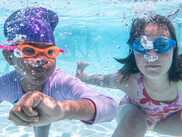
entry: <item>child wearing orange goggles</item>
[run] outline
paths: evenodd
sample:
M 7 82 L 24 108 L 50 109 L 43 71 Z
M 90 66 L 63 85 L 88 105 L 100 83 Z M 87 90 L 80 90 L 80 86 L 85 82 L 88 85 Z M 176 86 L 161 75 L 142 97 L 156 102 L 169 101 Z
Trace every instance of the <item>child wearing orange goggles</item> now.
M 8 119 L 18 126 L 25 126 L 34 127 L 35 137 L 48 137 L 50 126 L 52 122 L 68 119 L 76 119 L 88 124 L 110 121 L 114 118 L 117 113 L 117 106 L 115 101 L 111 98 L 101 94 L 91 89 L 84 83 L 72 76 L 65 73 L 56 67 L 56 63 L 55 58 L 58 56 L 59 52 L 65 52 L 55 47 L 55 42 L 53 32 L 58 22 L 58 17 L 56 13 L 50 10 L 39 7 L 37 8 L 28 8 L 16 11 L 5 21 L 4 28 L 4 33 L 7 40 L 8 46 L 1 46 L 5 58 L 9 64 L 14 66 L 15 70 L 1 77 L 0 89 L 0 102 L 5 101 L 15 104 L 11 110 Z M 17 43 L 18 37 L 26 35 L 26 40 L 19 43 Z

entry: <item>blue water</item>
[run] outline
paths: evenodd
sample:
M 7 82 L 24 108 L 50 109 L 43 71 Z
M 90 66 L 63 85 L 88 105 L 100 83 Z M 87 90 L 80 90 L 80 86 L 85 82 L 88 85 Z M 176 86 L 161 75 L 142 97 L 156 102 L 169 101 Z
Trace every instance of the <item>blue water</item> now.
M 153 12 L 154 14 L 158 13 L 166 16 L 175 12 L 182 2 L 182 0 L 163 0 L 155 2 L 151 0 L 147 2 L 135 2 L 131 0 L 64 0 L 40 0 L 36 1 L 26 0 L 0 0 L 0 11 L 1 15 L 0 22 L 0 45 L 4 39 L 3 32 L 3 24 L 6 18 L 13 12 L 21 8 L 28 6 L 41 6 L 53 10 L 59 15 L 60 21 L 55 31 L 56 45 L 60 48 L 65 49 L 65 54 L 60 55 L 57 59 L 57 66 L 64 71 L 75 76 L 76 66 L 76 61 L 80 60 L 90 62 L 91 64 L 85 71 L 91 74 L 99 73 L 102 74 L 110 74 L 123 67 L 113 59 L 113 57 L 122 58 L 128 55 L 128 48 L 126 44 L 129 37 L 129 32 L 132 19 L 136 17 L 142 17 Z M 60 121 L 52 124 L 50 132 L 50 137 L 110 137 L 116 127 L 116 123 L 115 121 L 88 126 L 85 125 L 79 121 L 71 120 L 66 120 L 64 121 Z M 3 102 L 0 106 L 0 137 L 33 137 L 33 132 L 32 128 L 24 127 L 16 127 L 9 121 L 6 118 L 10 109 L 13 107 L 9 102 Z M 101 92 L 114 98 L 118 102 L 123 97 L 123 92 L 119 90 L 98 87 L 90 85 L 89 86 Z M 182 12 L 172 20 L 175 24 L 180 46 L 180 53 L 181 51 L 181 42 L 182 36 L 181 32 L 182 22 Z M 0 65 L 1 63 L 0 76 L 14 69 L 12 66 L 8 65 L 0 52 Z M 147 132 L 146 137 L 168 137 L 166 136 L 160 135 L 153 132 Z

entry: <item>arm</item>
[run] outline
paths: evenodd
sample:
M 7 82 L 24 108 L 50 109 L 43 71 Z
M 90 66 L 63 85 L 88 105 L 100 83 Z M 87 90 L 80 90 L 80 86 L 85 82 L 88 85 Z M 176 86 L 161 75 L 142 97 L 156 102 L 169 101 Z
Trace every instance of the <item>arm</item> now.
M 56 121 L 67 119 L 85 120 L 90 121 L 94 119 L 95 117 L 95 112 L 96 114 L 94 103 L 88 99 L 83 99 L 75 101 L 68 100 L 62 101 L 57 101 L 50 97 L 40 92 L 34 91 L 36 92 L 29 92 L 23 96 L 22 97 L 12 109 L 9 114 L 9 115 L 8 119 L 12 121 L 15 125 L 32 126 L 40 126 L 49 124 Z
M 84 69 L 90 64 L 85 62 L 79 61 L 77 62 L 77 66 L 76 77 L 77 77 L 82 81 L 88 83 L 86 84 L 91 84 L 93 85 L 105 87 L 110 88 L 116 88 L 120 87 L 120 81 L 122 77 L 121 74 L 119 74 L 118 70 L 116 73 L 107 75 L 98 75 L 100 74 L 94 75 L 88 75 L 87 73 L 83 73 Z
M 63 97 L 72 100 L 88 99 L 91 100 L 94 104 L 96 109 L 96 113 L 95 118 L 93 121 L 82 121 L 89 124 L 105 122 L 109 122 L 110 121 L 114 118 L 117 113 L 117 105 L 115 101 L 110 97 L 100 93 L 94 90 L 89 87 L 83 82 L 76 78 L 70 75 L 69 76 L 67 75 L 65 80 L 63 90 L 64 88 L 64 93 Z
M 53 81 L 57 82 L 53 84 L 57 90 L 50 89 L 50 92 L 54 93 L 54 99 L 40 92 L 30 92 L 24 95 L 20 100 L 13 108 L 10 112 L 9 119 L 17 125 L 32 126 L 39 126 L 49 124 L 52 122 L 67 119 L 72 119 L 83 120 L 83 122 L 90 124 L 101 122 L 106 122 L 110 121 L 114 118 L 117 113 L 117 107 L 116 103 L 113 99 L 109 97 L 99 93 L 94 90 L 89 88 L 86 84 L 82 82 L 78 79 L 70 75 L 66 74 L 59 70 L 54 74 L 60 77 L 55 77 Z M 57 101 L 64 99 L 66 101 Z

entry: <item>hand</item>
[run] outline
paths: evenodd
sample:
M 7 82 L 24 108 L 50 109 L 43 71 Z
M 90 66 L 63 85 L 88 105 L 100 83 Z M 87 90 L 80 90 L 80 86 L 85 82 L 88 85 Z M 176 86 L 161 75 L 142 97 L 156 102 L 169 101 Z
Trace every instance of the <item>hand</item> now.
M 8 119 L 18 126 L 38 126 L 47 125 L 58 120 L 61 120 L 64 116 L 65 113 L 64 112 L 60 101 L 58 102 L 50 97 L 40 92 L 36 91 L 34 92 L 29 92 L 23 95 L 21 98 L 11 110 L 9 113 L 9 115 Z
M 90 63 L 79 61 L 77 62 L 77 66 L 76 75 L 75 76 L 79 78 L 82 74 L 84 70 Z

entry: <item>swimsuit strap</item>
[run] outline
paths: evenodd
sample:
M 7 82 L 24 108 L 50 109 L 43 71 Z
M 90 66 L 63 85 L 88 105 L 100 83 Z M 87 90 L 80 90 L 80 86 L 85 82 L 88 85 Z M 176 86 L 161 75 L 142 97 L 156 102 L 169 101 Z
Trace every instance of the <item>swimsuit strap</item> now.
M 138 103 L 143 96 L 143 89 L 145 89 L 143 83 L 142 74 L 140 73 L 138 73 L 137 80 L 137 86 L 136 93 L 137 91 L 137 96 L 136 100 L 132 100 L 137 104 L 138 104 L 137 101 Z

